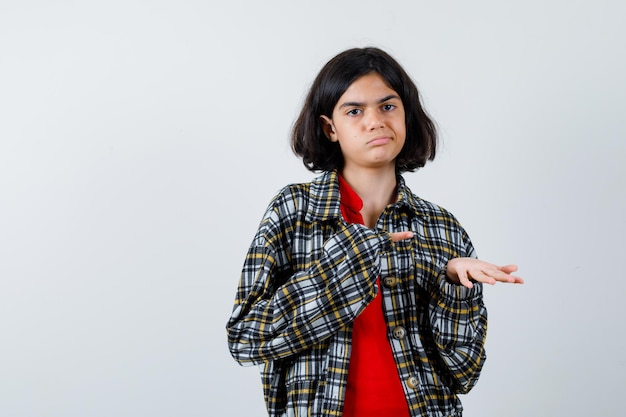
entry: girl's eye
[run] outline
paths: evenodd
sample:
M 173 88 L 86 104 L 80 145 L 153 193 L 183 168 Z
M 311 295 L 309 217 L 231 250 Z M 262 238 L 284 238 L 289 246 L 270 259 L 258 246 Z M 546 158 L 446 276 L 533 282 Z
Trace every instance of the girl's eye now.
M 390 111 L 396 108 L 396 106 L 392 104 L 384 104 L 382 107 L 384 111 Z
M 361 110 L 359 109 L 352 109 L 348 111 L 347 114 L 351 116 L 355 116 L 359 114 L 360 114 Z

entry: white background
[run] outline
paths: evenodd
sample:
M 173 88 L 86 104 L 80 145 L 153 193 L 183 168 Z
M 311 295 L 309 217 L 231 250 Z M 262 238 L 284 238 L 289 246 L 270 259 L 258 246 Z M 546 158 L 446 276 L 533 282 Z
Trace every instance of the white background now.
M 0 417 L 263 416 L 264 408 L 257 369 L 239 367 L 228 355 L 224 326 L 229 316 L 244 255 L 267 203 L 282 186 L 314 177 L 289 150 L 288 134 L 312 79 L 327 60 L 348 47 L 374 45 L 390 51 L 414 78 L 444 140 L 437 160 L 405 178 L 414 192 L 451 210 L 468 230 L 481 258 L 498 263 L 517 262 L 526 285 L 486 288 L 490 320 L 487 361 L 479 385 L 463 399 L 467 416 L 622 416 L 625 381 L 623 298 L 626 294 L 624 263 L 626 227 L 626 146 L 626 31 L 624 6 L 618 1 L 315 1 L 247 1 L 243 2 L 110 0 L 98 2 L 6 1 L 0 5 Z

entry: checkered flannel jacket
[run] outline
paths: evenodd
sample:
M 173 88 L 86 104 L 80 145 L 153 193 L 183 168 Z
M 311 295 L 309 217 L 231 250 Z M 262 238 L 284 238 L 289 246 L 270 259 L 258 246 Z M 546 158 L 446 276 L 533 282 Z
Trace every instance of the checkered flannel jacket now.
M 463 408 L 456 394 L 468 392 L 476 383 L 485 359 L 484 345 L 488 317 L 482 300 L 482 285 L 476 283 L 472 289 L 448 283 L 444 271 L 449 258 L 476 256 L 467 234 L 451 213 L 412 194 L 402 177 L 398 176 L 398 199 L 384 210 L 374 230 L 361 225 L 346 224 L 341 215 L 338 176 L 336 172 L 328 172 L 311 182 L 287 186 L 274 198 L 265 214 L 245 260 L 232 314 L 227 324 L 228 343 L 231 354 L 240 364 L 257 364 L 260 369 L 265 400 L 269 416 L 342 416 L 351 346 L 351 323 L 379 291 L 375 281 L 380 276 L 384 315 L 389 330 L 388 336 L 411 416 L 460 416 Z M 392 242 L 388 232 L 412 230 L 416 236 L 409 240 Z

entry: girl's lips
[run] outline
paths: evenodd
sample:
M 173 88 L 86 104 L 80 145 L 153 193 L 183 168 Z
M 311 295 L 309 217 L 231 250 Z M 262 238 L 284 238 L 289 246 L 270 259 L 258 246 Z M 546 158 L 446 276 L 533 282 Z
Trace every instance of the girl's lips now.
M 375 146 L 379 145 L 383 145 L 390 142 L 391 140 L 391 138 L 386 136 L 384 137 L 378 137 L 371 140 L 367 142 L 368 145 L 372 145 Z

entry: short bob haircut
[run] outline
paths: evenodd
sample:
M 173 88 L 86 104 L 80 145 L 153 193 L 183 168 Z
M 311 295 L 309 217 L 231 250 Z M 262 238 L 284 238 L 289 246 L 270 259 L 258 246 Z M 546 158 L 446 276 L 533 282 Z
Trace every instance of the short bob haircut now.
M 342 168 L 344 163 L 343 157 L 338 143 L 330 141 L 324 133 L 321 119 L 322 115 L 332 118 L 333 111 L 339 99 L 351 84 L 360 77 L 372 73 L 378 73 L 400 97 L 405 109 L 406 138 L 404 146 L 396 159 L 396 172 L 414 171 L 424 166 L 427 161 L 434 159 L 437 146 L 437 133 L 434 123 L 423 109 L 417 87 L 397 61 L 384 51 L 373 47 L 348 49 L 330 60 L 321 70 L 314 81 L 306 98 L 301 112 L 294 124 L 291 139 L 291 147 L 295 154 L 302 157 L 304 165 L 311 171 L 329 171 Z

